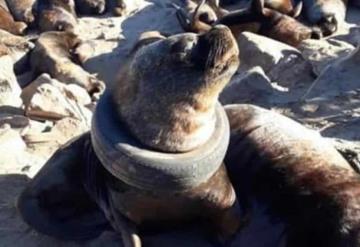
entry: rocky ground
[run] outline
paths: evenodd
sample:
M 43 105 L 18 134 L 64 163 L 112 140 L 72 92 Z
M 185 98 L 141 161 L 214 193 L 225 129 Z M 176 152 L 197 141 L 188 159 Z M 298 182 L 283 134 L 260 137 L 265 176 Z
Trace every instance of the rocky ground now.
M 219 99 L 223 104 L 240 103 L 251 103 L 280 112 L 318 131 L 334 143 L 350 162 L 355 166 L 360 164 L 360 70 L 358 66 L 360 62 L 360 11 L 356 9 L 350 9 L 347 20 L 348 24 L 344 25 L 338 33 L 327 39 L 304 41 L 297 49 L 255 34 L 244 33 L 238 38 L 241 55 L 241 67 Z M 30 35 L 26 38 L 13 37 L 0 31 L 0 246 L 120 246 L 120 239 L 112 233 L 105 233 L 98 239 L 91 242 L 81 243 L 61 242 L 36 233 L 21 221 L 14 206 L 17 195 L 57 148 L 71 138 L 88 130 L 91 122 L 92 111 L 96 103 L 96 98 L 91 98 L 85 89 L 73 84 L 67 85 L 52 78 L 47 74 L 37 75 L 35 80 L 30 81 L 25 61 L 34 45 L 32 41 L 35 34 Z M 156 30 L 169 34 L 178 33 L 182 31 L 175 17 L 175 10 L 166 0 L 128 0 L 127 14 L 123 17 L 102 16 L 80 18 L 78 32 L 84 43 L 85 58 L 83 68 L 105 82 L 110 86 L 129 51 L 142 31 Z M 191 246 L 182 242 L 185 238 L 192 239 L 192 246 L 210 246 L 194 228 L 186 231 L 174 232 L 145 239 L 145 246 Z M 239 239 L 237 246 L 243 240 Z

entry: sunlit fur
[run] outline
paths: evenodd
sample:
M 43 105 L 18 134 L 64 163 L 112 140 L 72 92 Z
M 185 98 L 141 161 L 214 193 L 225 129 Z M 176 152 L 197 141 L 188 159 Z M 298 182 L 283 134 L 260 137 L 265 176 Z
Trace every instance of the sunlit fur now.
M 214 108 L 219 94 L 228 82 L 239 66 L 238 56 L 239 54 L 236 42 L 230 31 L 227 27 L 218 25 L 206 34 L 200 35 L 188 33 L 172 36 L 168 38 L 161 38 L 157 41 L 141 47 L 133 53 L 128 62 L 121 71 L 112 91 L 117 110 L 121 118 L 127 125 L 134 136 L 144 144 L 153 148 L 168 152 L 183 152 L 191 150 L 206 142 L 213 132 L 215 121 Z

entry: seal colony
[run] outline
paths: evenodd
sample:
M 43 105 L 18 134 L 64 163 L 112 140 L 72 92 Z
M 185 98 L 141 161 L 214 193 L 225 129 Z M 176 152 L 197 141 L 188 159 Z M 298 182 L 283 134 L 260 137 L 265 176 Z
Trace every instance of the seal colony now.
M 77 13 L 81 15 L 101 15 L 110 10 L 114 14 L 120 16 L 126 11 L 126 5 L 123 0 L 114 1 L 98 0 L 17 0 L 0 0 L 0 29 L 5 30 L 17 35 L 23 35 L 27 29 L 37 27 L 40 32 L 53 31 L 74 31 L 74 29 L 77 25 Z
M 281 241 L 285 246 L 334 247 L 348 246 L 354 247 L 359 245 L 360 205 L 360 177 L 331 145 L 325 142 L 318 134 L 283 116 L 251 105 L 231 105 L 225 107 L 227 117 L 217 101 L 218 96 L 236 70 L 239 63 L 236 42 L 229 29 L 222 25 L 216 25 L 203 34 L 182 34 L 166 37 L 156 32 L 144 34 L 138 44 L 132 51 L 127 64 L 122 69 L 110 95 L 106 93 L 99 102 L 95 113 L 91 132 L 76 138 L 57 151 L 31 182 L 19 198 L 18 208 L 25 221 L 39 231 L 58 238 L 70 240 L 81 240 L 94 238 L 110 227 L 121 235 L 125 246 L 141 246 L 141 235 L 149 230 L 156 231 L 189 222 L 203 220 L 223 239 L 230 240 L 236 231 L 241 234 L 258 210 L 256 204 L 264 205 L 267 209 L 265 215 L 273 221 L 280 221 L 285 226 Z M 66 48 L 61 54 L 69 55 Z M 227 119 L 230 123 L 230 134 L 227 125 Z
M 229 12 L 222 7 L 222 5 L 232 4 L 238 1 L 188 0 L 183 8 L 177 6 L 178 11 L 177 15 L 180 23 L 185 30 L 202 33 L 212 27 L 210 26 L 217 23 L 228 25 L 232 30 L 236 28 L 235 37 L 238 32 L 247 31 L 258 33 L 294 46 L 304 39 L 313 38 L 319 39 L 324 36 L 328 36 L 337 31 L 338 26 L 345 22 L 347 5 L 347 1 L 339 0 L 311 0 L 297 1 L 298 3 L 295 7 L 292 1 L 288 0 L 267 0 L 259 1 L 253 0 L 253 5 L 262 6 L 263 11 L 251 7 L 244 9 Z M 302 12 L 305 25 L 295 19 Z M 279 21 L 287 24 L 276 25 Z M 265 27 L 266 31 L 261 30 Z M 301 10 L 304 5 L 304 11 Z M 197 9 L 194 5 L 198 5 Z
M 253 0 L 248 8 L 234 11 L 227 13 L 216 19 L 217 21 L 207 22 L 205 18 L 201 18 L 204 14 L 204 12 L 208 12 L 209 17 L 211 12 L 206 6 L 206 1 L 204 0 L 197 6 L 194 12 L 190 12 L 189 14 L 179 8 L 177 15 L 180 23 L 186 31 L 192 31 L 200 33 L 205 32 L 210 29 L 212 25 L 221 24 L 228 26 L 236 38 L 242 31 L 248 31 L 260 34 L 288 44 L 293 46 L 297 46 L 302 41 L 306 39 L 319 39 L 323 36 L 319 28 L 311 28 L 304 25 L 295 19 L 300 13 L 302 9 L 302 3 L 298 4 L 295 8 L 288 7 L 290 16 L 273 9 L 267 7 L 265 0 Z

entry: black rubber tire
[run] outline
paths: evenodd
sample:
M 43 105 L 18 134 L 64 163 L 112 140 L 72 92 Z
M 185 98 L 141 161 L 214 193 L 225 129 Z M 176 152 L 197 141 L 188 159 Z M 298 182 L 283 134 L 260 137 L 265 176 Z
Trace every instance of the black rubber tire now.
M 114 112 L 114 105 L 109 93 L 105 92 L 98 103 L 93 117 L 91 130 L 92 144 L 96 154 L 106 169 L 116 177 L 128 184 L 141 189 L 163 191 L 172 190 L 183 190 L 188 188 L 192 188 L 209 179 L 219 168 L 224 158 L 228 145 L 230 136 L 229 129 L 229 123 L 225 111 L 219 102 L 216 107 L 216 122 L 215 131 L 207 143 L 192 151 L 184 153 L 167 153 L 150 150 L 130 135 L 124 126 L 119 120 Z

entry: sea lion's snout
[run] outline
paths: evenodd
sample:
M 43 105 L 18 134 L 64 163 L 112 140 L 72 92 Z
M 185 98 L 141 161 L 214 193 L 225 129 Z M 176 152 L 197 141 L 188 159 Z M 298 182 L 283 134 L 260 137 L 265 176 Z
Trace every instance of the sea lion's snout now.
M 320 29 L 321 29 L 324 36 L 328 36 L 331 35 L 337 31 L 338 27 L 338 22 L 335 16 L 336 15 L 331 14 L 322 18 L 319 22 Z
M 227 68 L 232 64 L 236 68 L 239 64 L 238 56 L 239 54 L 239 50 L 235 39 L 232 34 L 230 29 L 224 25 L 215 25 L 211 30 L 204 34 L 199 36 L 198 43 L 193 55 L 196 65 L 201 67 L 207 70 L 210 70 L 214 73 L 220 74 Z

